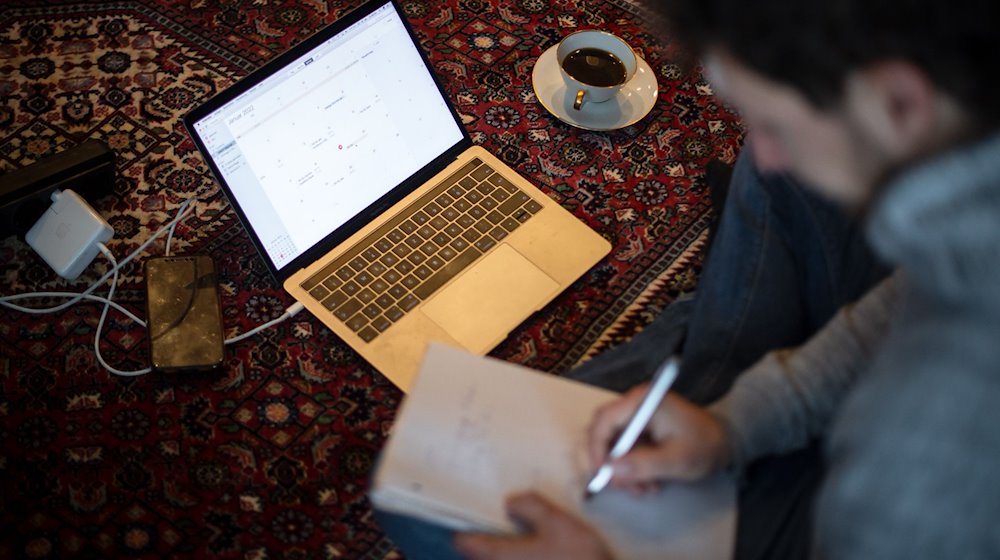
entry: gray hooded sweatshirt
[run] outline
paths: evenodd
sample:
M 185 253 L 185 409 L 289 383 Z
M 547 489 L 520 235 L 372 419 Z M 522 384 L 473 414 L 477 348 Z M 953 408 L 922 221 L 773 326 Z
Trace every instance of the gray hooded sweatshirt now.
M 710 409 L 725 422 L 732 436 L 737 467 L 763 455 L 796 449 L 817 435 L 826 437 L 828 470 L 815 510 L 814 557 L 837 559 L 915 559 L 1000 558 L 1000 135 L 960 148 L 910 169 L 890 183 L 867 222 L 870 242 L 883 259 L 897 267 L 897 272 L 856 303 L 843 309 L 829 324 L 801 348 L 771 352 L 739 379 L 730 392 Z

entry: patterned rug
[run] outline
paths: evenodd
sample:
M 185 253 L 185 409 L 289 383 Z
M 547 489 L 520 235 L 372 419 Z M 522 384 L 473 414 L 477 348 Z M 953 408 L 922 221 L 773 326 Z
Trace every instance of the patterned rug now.
M 114 377 L 98 365 L 92 347 L 101 307 L 83 304 L 42 317 L 0 309 L 0 557 L 67 557 L 398 558 L 373 521 L 365 495 L 371 467 L 391 425 L 402 394 L 307 313 L 227 349 L 226 366 L 221 374 L 153 374 L 136 378 Z M 702 174 L 710 158 L 733 161 L 742 133 L 735 117 L 713 99 L 707 85 L 670 62 L 669 49 L 643 28 L 634 8 L 624 0 L 589 2 L 578 0 L 403 0 L 403 6 L 475 142 L 489 148 L 614 244 L 612 254 L 495 349 L 492 355 L 556 374 L 632 336 L 678 295 L 693 288 L 711 215 Z M 196 212 L 177 229 L 172 252 L 211 254 L 219 268 L 226 330 L 230 336 L 279 316 L 291 301 L 271 277 L 183 129 L 180 117 L 199 103 L 359 3 L 312 0 L 171 0 L 0 3 L 0 170 L 13 170 L 90 138 L 102 140 L 116 152 L 118 177 L 113 194 L 95 205 L 116 231 L 109 248 L 120 258 L 136 248 L 173 216 L 182 200 L 197 193 Z M 608 133 L 577 130 L 551 117 L 534 98 L 529 76 L 535 59 L 562 36 L 579 28 L 610 28 L 638 48 L 660 80 L 660 98 L 650 115 L 631 127 Z M 45 290 L 81 291 L 107 270 L 100 260 L 73 283 L 57 277 L 20 239 L 0 239 L 0 294 Z M 148 356 L 144 330 L 112 311 L 101 340 L 102 355 L 120 370 L 146 367 Z M 115 301 L 143 316 L 142 257 L 124 267 Z M 144 255 L 162 254 L 163 243 L 155 243 Z

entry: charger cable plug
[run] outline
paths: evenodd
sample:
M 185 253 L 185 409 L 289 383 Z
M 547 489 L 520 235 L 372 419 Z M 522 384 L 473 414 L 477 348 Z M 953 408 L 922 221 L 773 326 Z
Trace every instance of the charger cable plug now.
M 53 203 L 26 234 L 27 242 L 57 274 L 68 280 L 75 280 L 93 260 L 100 250 L 100 245 L 110 240 L 113 235 L 113 229 L 85 200 L 72 190 L 67 189 L 62 191 L 56 190 L 50 195 Z

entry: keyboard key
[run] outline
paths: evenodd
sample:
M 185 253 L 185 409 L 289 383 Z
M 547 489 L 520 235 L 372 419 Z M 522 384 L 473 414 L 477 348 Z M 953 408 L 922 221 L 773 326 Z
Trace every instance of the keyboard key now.
M 428 241 L 421 246 L 419 250 L 428 256 L 432 255 L 437 252 L 439 247 L 432 241 Z
M 405 311 L 409 311 L 418 305 L 420 300 L 412 294 L 409 294 L 402 299 L 401 299 L 398 305 L 401 309 Z
M 453 248 L 449 246 L 445 246 L 439 251 L 438 256 L 445 260 L 450 260 L 454 258 L 457 254 L 457 253 Z
M 395 268 L 395 270 L 404 275 L 410 273 L 416 267 L 408 261 L 402 260 Z
M 389 285 L 383 278 L 376 278 L 370 285 L 369 287 L 374 293 L 379 294 L 384 292 L 388 289 Z
M 359 301 L 351 299 L 346 302 L 341 306 L 334 310 L 335 316 L 346 322 L 349 318 L 355 315 L 363 306 Z
M 455 199 L 462 197 L 467 189 L 472 187 L 465 187 L 465 181 L 469 179 L 466 177 L 461 180 L 458 185 L 455 185 L 449 188 L 447 192 Z M 476 182 L 472 181 L 473 185 L 471 186 L 474 187 Z
M 509 232 L 513 232 L 520 224 L 520 222 L 514 218 L 507 218 L 500 223 L 504 229 Z
M 341 289 L 350 296 L 352 296 L 357 293 L 360 289 L 359 285 L 352 281 L 346 283 Z
M 384 316 L 380 316 L 372 321 L 372 327 L 379 331 L 379 332 L 383 332 L 391 326 L 392 322 Z
M 391 321 L 396 322 L 404 316 L 404 312 L 398 306 L 392 306 L 385 310 L 385 316 Z
M 347 295 L 342 292 L 338 291 L 333 293 L 329 295 L 326 299 L 322 300 L 322 304 L 329 310 L 333 310 L 340 306 L 344 304 L 348 299 Z
M 400 224 L 400 229 L 404 234 L 411 234 L 416 231 L 417 225 L 411 221 L 407 220 Z
M 480 204 L 484 209 L 489 210 L 496 208 L 500 204 L 491 196 L 487 197 L 484 197 Z
M 352 269 L 356 272 L 363 270 L 368 264 L 363 257 L 360 256 L 355 258 L 349 263 Z
M 454 221 L 460 214 L 459 210 L 454 207 L 450 206 L 443 210 L 441 216 L 449 221 Z
M 375 277 L 378 277 L 383 275 L 387 269 L 387 267 L 379 261 L 371 264 L 367 270 L 368 273 Z
M 428 239 L 433 236 L 436 232 L 436 228 L 428 224 L 427 224 L 418 229 L 418 233 L 420 237 L 424 239 Z
M 502 239 L 508 235 L 508 232 L 501 227 L 498 226 L 491 230 L 489 235 L 494 239 L 498 241 Z
M 433 276 L 429 278 L 414 291 L 414 294 L 422 300 L 426 299 L 434 292 L 476 260 L 482 253 L 474 248 L 469 248 L 458 256 L 458 257 L 436 272 Z
M 388 252 L 381 257 L 379 261 L 381 264 L 388 268 L 393 266 L 399 261 L 399 257 L 393 252 Z
M 494 172 L 489 166 L 485 165 L 481 165 L 469 174 L 478 181 L 482 182 Z
M 368 262 L 372 262 L 376 261 L 380 254 L 378 250 L 373 247 L 369 247 L 369 248 L 362 252 L 362 254 Z
M 453 207 L 458 210 L 463 212 L 467 210 L 471 207 L 472 203 L 467 200 L 463 198 L 456 201 Z
M 445 261 L 441 257 L 434 255 L 429 258 L 427 262 L 427 266 L 433 270 L 436 270 L 443 266 Z
M 421 211 L 417 211 L 412 217 L 411 215 L 411 220 L 418 226 L 425 224 L 429 219 L 428 215 Z
M 418 235 L 414 234 L 409 237 L 405 240 L 405 245 L 412 249 L 416 249 L 418 247 L 423 243 L 423 239 Z M 398 251 L 396 255 L 399 255 Z
M 480 233 L 484 234 L 492 228 L 491 222 L 484 221 L 480 221 L 475 224 L 473 230 L 468 231 L 477 231 Z M 466 237 L 467 241 L 469 239 L 467 235 Z
M 462 238 L 457 238 L 451 243 L 450 247 L 456 251 L 456 252 L 460 252 L 464 250 L 469 246 L 469 242 Z
M 430 225 L 437 231 L 443 230 L 446 225 L 448 224 L 448 220 L 443 217 L 439 215 L 435 217 L 430 221 Z
M 379 252 L 383 253 L 387 252 L 392 249 L 393 243 L 389 239 L 383 238 L 376 242 L 375 245 Z
M 349 318 L 346 322 L 347 326 L 352 330 L 356 332 L 358 331 L 368 323 L 368 319 L 362 313 L 358 313 Z
M 448 234 L 444 232 L 440 232 L 431 239 L 437 246 L 441 246 L 446 245 L 450 241 L 453 236 Z M 456 227 L 456 233 L 461 231 Z
M 356 296 L 362 303 L 369 303 L 375 299 L 375 293 L 370 290 L 366 288 L 358 292 Z
M 394 298 L 388 294 L 383 294 L 377 298 L 375 303 L 382 309 L 387 309 L 395 302 L 395 298 Z
M 452 204 L 453 198 L 446 194 L 442 194 L 435 199 L 435 203 L 443 208 L 448 206 Z
M 359 285 L 364 286 L 368 285 L 374 279 L 373 276 L 366 271 L 362 271 L 355 276 L 355 280 Z
M 439 214 L 442 210 L 441 206 L 440 206 L 432 202 L 424 206 L 423 211 L 429 216 L 435 216 Z
M 364 327 L 358 334 L 359 337 L 366 342 L 370 342 L 379 335 L 378 331 L 371 327 Z
M 420 280 L 416 277 L 412 275 L 406 275 L 401 282 L 403 286 L 412 290 L 413 289 L 420 284 Z
M 346 266 L 345 266 L 337 270 L 336 274 L 338 278 L 346 282 L 352 278 L 354 274 L 354 270 Z
M 497 243 L 489 236 L 484 236 L 473 245 L 481 251 L 485 252 L 486 251 L 493 247 Z
M 447 226 L 444 230 L 443 235 L 441 234 L 435 237 L 435 241 L 440 245 L 446 244 L 447 240 L 456 237 L 461 233 L 463 228 L 457 223 L 452 223 Z M 445 241 L 438 241 L 438 237 L 444 237 Z
M 373 319 L 381 314 L 381 310 L 376 304 L 371 304 L 367 306 L 362 310 L 363 314 L 370 319 Z
M 414 265 L 419 265 L 426 260 L 426 255 L 418 251 L 413 251 L 406 259 Z
M 489 222 L 495 225 L 501 222 L 505 217 L 499 212 L 494 210 L 489 213 L 486 217 Z
M 536 213 L 542 209 L 542 205 L 534 200 L 530 200 L 526 205 L 525 203 L 525 208 L 532 214 Z
M 403 297 L 407 292 L 406 288 L 399 284 L 395 284 L 389 288 L 387 293 L 397 300 Z
M 330 292 L 330 289 L 326 288 L 321 284 L 316 286 L 311 290 L 309 292 L 312 297 L 318 301 L 322 301 Z
M 416 268 L 413 274 L 420 279 L 424 280 L 432 275 L 432 271 L 429 267 L 425 265 L 421 265 Z
M 387 237 L 393 244 L 397 244 L 401 242 L 405 239 L 406 235 L 404 232 L 399 229 L 394 229 L 389 233 Z
M 510 198 L 503 203 L 498 210 L 505 214 L 511 214 L 523 204 L 531 199 L 524 193 L 519 191 L 511 196 Z
M 520 191 L 514 184 L 504 177 L 496 173 L 489 178 L 490 182 L 500 187 L 505 191 L 510 194 Z
M 383 276 L 384 281 L 391 285 L 397 283 L 401 278 L 401 274 L 394 269 L 389 269 L 391 270 L 387 270 Z

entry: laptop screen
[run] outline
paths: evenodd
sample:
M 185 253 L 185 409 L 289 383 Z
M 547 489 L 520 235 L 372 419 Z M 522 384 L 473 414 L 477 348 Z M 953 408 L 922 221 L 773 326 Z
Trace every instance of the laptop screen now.
M 265 66 L 267 77 L 189 123 L 236 206 L 275 270 L 280 270 L 464 139 L 465 135 L 393 3 L 388 1 L 359 20 L 276 68 Z

